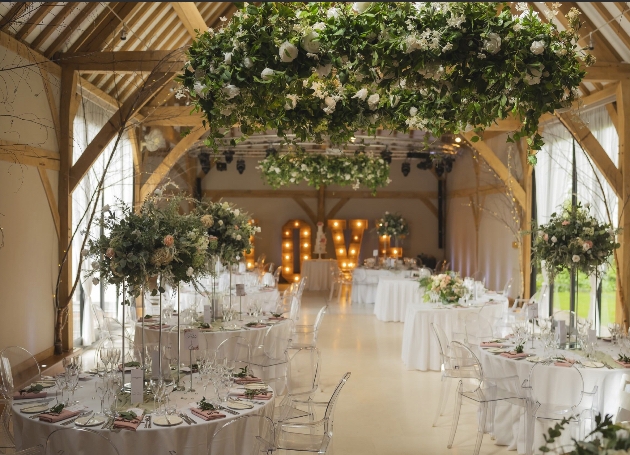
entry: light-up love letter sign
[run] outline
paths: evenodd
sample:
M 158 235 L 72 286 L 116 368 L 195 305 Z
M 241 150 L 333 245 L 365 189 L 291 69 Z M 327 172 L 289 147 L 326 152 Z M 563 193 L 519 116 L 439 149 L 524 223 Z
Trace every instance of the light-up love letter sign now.
M 289 220 L 282 228 L 282 276 L 289 282 L 299 281 L 300 277 L 300 273 L 297 268 L 301 271 L 301 267 L 303 260 L 311 258 L 311 226 L 303 220 Z M 300 231 L 296 236 L 295 230 Z
M 339 268 L 344 271 L 350 270 L 354 268 L 358 265 L 358 260 L 364 231 L 367 227 L 367 220 L 363 219 L 354 219 L 352 220 L 328 220 L 328 226 L 331 231 L 336 256 Z M 351 229 L 349 247 L 346 249 L 345 235 L 344 231 L 347 227 Z

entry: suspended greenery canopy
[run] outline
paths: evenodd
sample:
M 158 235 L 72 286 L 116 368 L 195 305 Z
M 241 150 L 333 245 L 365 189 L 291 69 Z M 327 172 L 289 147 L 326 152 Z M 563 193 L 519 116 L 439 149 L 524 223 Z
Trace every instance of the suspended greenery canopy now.
M 551 21 L 544 22 L 524 3 L 516 4 L 521 15 L 513 16 L 507 3 L 456 2 L 450 3 L 396 3 L 382 2 L 349 4 L 317 2 L 308 3 L 278 3 L 246 4 L 218 31 L 209 30 L 199 35 L 188 51 L 189 59 L 181 79 L 196 108 L 205 114 L 210 132 L 207 145 L 215 148 L 223 144 L 221 130 L 239 124 L 244 135 L 272 129 L 281 137 L 293 132 L 297 139 L 322 141 L 325 135 L 336 144 L 347 143 L 356 130 L 374 131 L 378 127 L 399 131 L 414 129 L 426 130 L 439 137 L 443 133 L 481 132 L 497 119 L 513 114 L 523 120 L 523 128 L 511 136 L 511 140 L 527 136 L 532 152 L 541 148 L 543 141 L 537 130 L 540 115 L 569 105 L 577 96 L 577 88 L 585 73 L 581 68 L 580 50 L 576 48 L 579 11 L 574 9 L 567 15 L 568 29 L 560 32 Z M 593 58 L 582 54 L 587 64 Z M 549 16 L 558 14 L 557 10 L 550 10 Z

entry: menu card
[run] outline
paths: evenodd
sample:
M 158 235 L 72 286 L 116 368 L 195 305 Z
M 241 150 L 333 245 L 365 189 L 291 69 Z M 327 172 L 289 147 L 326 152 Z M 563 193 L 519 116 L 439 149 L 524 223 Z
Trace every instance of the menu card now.
M 210 305 L 204 305 L 204 322 L 208 324 L 210 324 L 212 321 L 212 306 Z
M 144 399 L 143 394 L 143 370 L 139 368 L 131 368 L 131 404 L 142 404 Z
M 199 350 L 199 331 L 196 329 L 185 329 L 184 332 L 184 341 L 185 345 L 188 350 Z

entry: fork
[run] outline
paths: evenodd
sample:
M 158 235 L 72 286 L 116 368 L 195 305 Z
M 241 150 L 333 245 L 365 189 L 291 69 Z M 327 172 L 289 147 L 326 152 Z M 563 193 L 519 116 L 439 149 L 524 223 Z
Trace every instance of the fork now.
M 40 415 L 50 411 L 50 409 L 48 409 L 41 412 L 35 414 L 35 415 L 28 417 L 31 419 L 35 419 L 39 418 Z
M 179 413 L 178 416 L 185 422 L 189 425 L 191 425 L 191 423 L 187 416 L 182 413 Z

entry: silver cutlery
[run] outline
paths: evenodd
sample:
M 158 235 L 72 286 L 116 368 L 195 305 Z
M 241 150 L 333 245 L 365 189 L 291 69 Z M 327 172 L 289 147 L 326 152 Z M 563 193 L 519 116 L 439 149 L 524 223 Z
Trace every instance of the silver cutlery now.
M 88 420 L 85 424 L 85 426 L 88 426 L 91 421 L 93 420 L 96 415 L 97 414 L 93 414 Z M 92 411 L 90 411 L 88 415 L 93 413 L 92 412 Z
M 148 425 L 149 417 L 147 414 L 144 418 L 144 428 L 148 428 Z
M 218 409 L 223 410 L 233 415 L 239 415 L 241 414 L 237 412 L 226 408 L 222 406 L 218 406 Z
M 17 403 L 16 406 L 21 406 L 28 405 L 31 407 L 36 407 L 31 405 L 37 405 L 46 404 L 54 400 L 54 398 L 49 398 L 47 399 L 35 401 L 29 401 L 22 403 Z M 28 407 L 26 408 L 22 408 L 22 410 L 24 409 L 28 409 Z
M 191 423 L 189 419 L 182 413 L 178 413 L 179 417 L 186 423 L 189 425 L 191 425 Z
M 148 428 L 152 428 L 152 418 L 150 414 L 148 417 Z
M 46 413 L 50 411 L 50 408 L 43 411 L 37 413 L 29 417 L 30 419 L 34 419 L 39 418 L 40 415 Z

